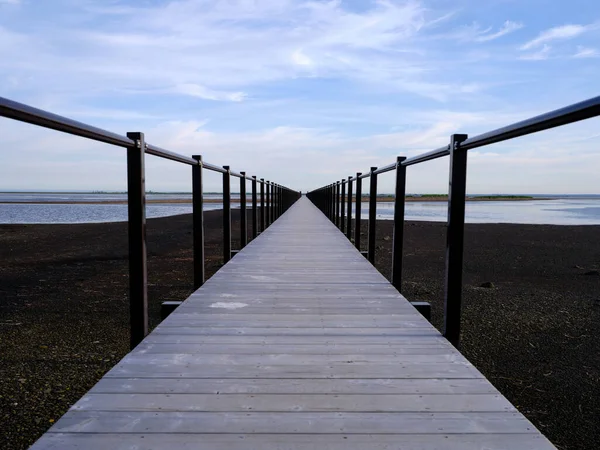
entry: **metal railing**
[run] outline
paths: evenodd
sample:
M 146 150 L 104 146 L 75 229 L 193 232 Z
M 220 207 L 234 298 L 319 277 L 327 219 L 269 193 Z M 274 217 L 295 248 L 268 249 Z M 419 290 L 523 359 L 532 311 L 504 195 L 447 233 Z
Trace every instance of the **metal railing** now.
M 352 238 L 352 213 L 353 183 L 356 183 L 354 242 L 357 249 L 361 249 L 361 232 L 362 180 L 370 177 L 370 183 L 367 252 L 362 252 L 371 263 L 375 262 L 377 189 L 377 175 L 396 170 L 396 181 L 394 205 L 394 224 L 392 252 L 391 282 L 401 293 L 402 283 L 402 264 L 406 183 L 406 167 L 446 156 L 450 156 L 447 233 L 444 290 L 444 319 L 443 334 L 457 348 L 460 340 L 465 212 L 466 193 L 467 151 L 473 149 L 595 117 L 600 115 L 600 96 L 469 138 L 464 134 L 453 134 L 447 146 L 410 158 L 399 156 L 395 162 L 380 168 L 372 167 L 369 172 L 357 174 L 312 191 L 306 195 L 347 235 L 348 239 Z
M 131 348 L 135 347 L 148 333 L 147 259 L 146 246 L 146 225 L 145 154 L 151 155 L 177 162 L 190 165 L 192 169 L 193 262 L 194 289 L 200 288 L 205 281 L 203 194 L 203 169 L 223 174 L 223 258 L 225 263 L 240 250 L 231 250 L 231 177 L 240 178 L 240 203 L 241 216 L 240 237 L 241 249 L 246 245 L 248 236 L 246 182 L 251 181 L 252 235 L 254 239 L 272 223 L 300 197 L 300 193 L 279 184 L 254 176 L 247 176 L 245 172 L 232 172 L 229 166 L 217 166 L 204 161 L 200 155 L 190 157 L 175 153 L 147 143 L 142 132 L 128 133 L 124 136 L 4 98 L 0 97 L 0 116 L 117 146 L 127 149 L 128 248 L 129 252 L 129 279 Z M 260 226 L 258 218 L 258 184 L 260 184 Z

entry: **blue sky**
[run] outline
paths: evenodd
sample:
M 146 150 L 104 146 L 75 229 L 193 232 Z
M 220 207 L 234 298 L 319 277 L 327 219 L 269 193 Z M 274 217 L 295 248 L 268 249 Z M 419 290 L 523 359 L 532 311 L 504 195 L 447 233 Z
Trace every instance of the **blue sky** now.
M 394 161 L 397 155 L 411 156 L 446 144 L 451 133 L 476 134 L 598 95 L 598 70 L 600 66 L 600 3 L 590 0 L 383 1 L 350 1 L 232 0 L 226 1 L 0 0 L 0 95 L 120 133 L 144 131 L 148 142 L 186 154 L 201 154 L 211 163 L 222 164 L 304 190 Z M 468 191 L 472 193 L 597 193 L 600 162 L 598 119 L 469 152 Z M 124 189 L 126 176 L 123 150 L 0 118 L 0 141 L 4 158 L 0 170 L 0 189 Z M 148 157 L 147 187 L 153 190 L 190 190 L 189 167 Z M 408 187 L 409 192 L 446 192 L 449 162 L 445 159 L 409 168 Z M 381 176 L 381 191 L 393 191 L 393 175 Z M 208 177 L 206 189 L 219 190 L 219 176 Z

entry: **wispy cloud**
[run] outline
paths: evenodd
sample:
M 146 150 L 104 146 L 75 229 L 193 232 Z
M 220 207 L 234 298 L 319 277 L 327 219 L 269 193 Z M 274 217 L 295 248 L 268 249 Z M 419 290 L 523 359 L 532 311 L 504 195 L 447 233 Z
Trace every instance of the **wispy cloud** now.
M 528 60 L 537 61 L 544 60 L 548 59 L 550 54 L 551 48 L 551 46 L 544 44 L 542 48 L 538 51 L 534 52 L 535 53 L 524 54 L 519 57 L 519 59 L 524 60 Z
M 523 24 L 507 20 L 498 32 L 492 33 L 487 32 L 475 38 L 476 42 L 485 42 L 489 41 L 494 40 L 508 34 L 523 28 Z
M 597 49 L 593 48 L 589 48 L 581 46 L 577 46 L 577 52 L 572 56 L 575 58 L 595 58 L 600 57 L 600 53 Z
M 197 84 L 189 83 L 184 84 L 180 84 L 173 87 L 170 91 L 174 93 L 192 96 L 208 100 L 212 100 L 219 101 L 224 100 L 237 102 L 243 100 L 247 95 L 243 92 L 229 92 L 213 90 Z
M 186 0 L 135 7 L 123 4 L 106 5 L 90 0 L 78 14 L 86 14 L 100 25 L 93 28 L 71 26 L 60 31 L 39 28 L 36 32 L 21 35 L 28 45 L 19 45 L 19 52 L 32 55 L 28 64 L 8 53 L 8 59 L 21 61 L 39 76 L 60 87 L 65 84 L 64 72 L 70 74 L 63 91 L 86 90 L 92 84 L 96 92 L 106 86 L 128 89 L 134 83 L 138 90 L 161 90 L 160 86 L 173 86 L 170 92 L 213 101 L 238 102 L 252 95 L 252 87 L 275 82 L 316 77 L 337 79 L 398 92 L 406 92 L 445 102 L 454 94 L 470 90 L 470 83 L 438 81 L 433 71 L 439 60 L 434 53 L 424 50 L 419 40 L 429 24 L 438 24 L 451 17 L 430 11 L 421 1 L 372 1 L 355 11 L 342 1 L 315 2 L 311 1 L 261 1 L 201 2 Z M 69 54 L 53 51 L 39 52 L 41 36 L 46 44 L 59 49 L 64 41 L 76 42 Z M 507 33 L 515 27 L 511 21 L 498 33 Z M 141 69 L 142 65 L 151 63 L 152 69 Z
M 581 35 L 593 28 L 589 25 L 570 24 L 551 28 L 542 32 L 534 39 L 527 42 L 520 47 L 521 50 L 529 50 L 555 40 L 564 40 L 573 38 Z

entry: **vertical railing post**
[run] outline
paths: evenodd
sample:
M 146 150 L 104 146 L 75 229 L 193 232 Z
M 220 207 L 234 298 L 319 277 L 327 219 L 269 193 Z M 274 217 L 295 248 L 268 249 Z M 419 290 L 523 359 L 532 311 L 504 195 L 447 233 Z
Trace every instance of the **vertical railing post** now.
M 258 234 L 258 228 L 257 205 L 257 176 L 252 176 L 252 235 L 254 240 Z
M 280 186 L 276 184 L 275 188 L 275 192 L 274 213 L 274 221 L 278 219 L 279 218 L 280 206 Z
M 335 187 L 335 224 L 338 228 L 339 227 L 340 221 L 340 182 L 336 180 Z
M 279 199 L 279 187 L 277 183 L 273 183 L 273 212 L 272 210 L 273 217 L 273 221 L 274 223 L 277 219 L 277 214 Z
M 394 223 L 392 249 L 392 267 L 391 280 L 394 287 L 401 293 L 402 275 L 403 241 L 406 189 L 406 167 L 401 164 L 407 158 L 398 156 L 396 170 L 396 181 L 394 207 Z
M 266 227 L 270 227 L 269 226 L 271 222 L 270 217 L 270 194 L 271 186 L 269 181 L 268 180 L 265 182 L 266 186 L 265 207 L 266 223 Z
M 335 198 L 334 193 L 334 186 L 332 183 L 329 187 L 330 209 L 329 217 L 332 222 L 336 221 L 335 220 L 334 215 Z
M 283 214 L 284 210 L 284 198 L 285 194 L 284 189 L 281 185 L 279 188 L 279 193 L 280 197 L 279 202 L 279 216 L 281 216 Z
M 348 178 L 348 193 L 347 216 L 347 226 L 346 235 L 349 240 L 351 240 L 352 232 L 352 204 L 353 200 L 352 195 L 353 184 L 351 175 Z
M 248 243 L 248 206 L 246 198 L 246 172 L 240 171 L 240 234 L 240 250 L 244 248 Z
M 333 183 L 332 188 L 333 194 L 332 192 L 333 206 L 331 214 L 331 220 L 337 227 L 337 202 L 338 198 L 337 193 L 337 183 Z
M 368 259 L 373 265 L 375 262 L 376 233 L 376 220 L 377 198 L 377 176 L 374 172 L 378 167 L 371 167 L 370 178 L 370 186 L 369 209 L 368 236 Z
M 231 201 L 230 178 L 230 166 L 223 166 L 226 172 L 223 175 L 223 241 L 224 239 L 223 248 L 224 263 L 227 263 L 231 258 Z
M 195 290 L 202 286 L 205 280 L 204 236 L 203 203 L 202 156 L 194 154 L 193 158 L 197 160 L 198 164 L 192 166 L 192 192 L 193 224 L 193 256 L 194 272 L 193 277 Z
M 325 188 L 326 194 L 326 216 L 330 219 L 328 220 L 332 220 L 331 209 L 331 205 L 332 197 L 330 185 L 329 185 Z
M 450 147 L 450 166 L 447 235 L 444 307 L 444 335 L 455 347 L 459 347 L 460 337 L 463 264 L 465 207 L 467 162 L 467 151 L 462 149 L 459 144 L 469 137 L 463 134 L 455 134 L 451 136 Z
M 327 212 L 326 214 L 330 221 L 333 221 L 332 208 L 333 196 L 331 188 L 331 184 L 326 187 L 327 199 Z
M 266 223 L 265 198 L 265 182 L 264 178 L 261 178 L 260 181 L 261 182 L 260 187 L 260 208 L 261 212 L 260 217 L 260 230 L 262 233 L 265 229 Z
M 340 225 L 340 229 L 344 234 L 345 230 L 345 226 L 346 208 L 346 189 L 345 180 L 341 179 L 341 204 Z
M 144 339 L 148 332 L 147 264 L 146 235 L 145 196 L 145 141 L 143 133 L 133 132 L 127 133 L 127 137 L 134 141 L 133 145 L 127 148 L 127 177 L 128 199 L 128 232 L 130 307 L 130 346 L 132 350 Z
M 278 219 L 281 213 L 281 192 L 280 185 L 277 184 L 276 187 L 276 211 L 275 218 Z
M 277 208 L 277 185 L 276 183 L 272 183 L 271 198 L 272 196 L 271 207 L 271 219 L 272 217 L 271 223 L 275 222 L 277 218 L 276 214 Z
M 335 184 L 331 184 L 330 187 L 330 197 L 331 201 L 330 210 L 330 219 L 334 224 L 335 222 Z
M 275 198 L 274 194 L 275 190 L 275 183 L 271 182 L 270 181 L 269 196 L 269 225 L 270 225 L 275 221 L 274 214 L 274 202 Z
M 243 176 L 240 179 L 240 250 L 246 246 L 247 244 L 248 229 L 247 224 L 247 210 L 246 187 L 246 172 L 240 170 L 240 174 Z
M 360 235 L 361 227 L 362 190 L 362 181 L 361 177 L 362 173 L 358 172 L 356 175 L 356 190 L 355 213 L 355 220 L 354 241 L 355 247 L 361 252 L 361 239 Z

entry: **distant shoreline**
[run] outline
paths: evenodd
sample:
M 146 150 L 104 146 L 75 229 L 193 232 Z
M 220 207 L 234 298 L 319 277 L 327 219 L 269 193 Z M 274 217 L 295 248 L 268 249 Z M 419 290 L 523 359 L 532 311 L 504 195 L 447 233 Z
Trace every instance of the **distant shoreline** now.
M 87 204 L 122 205 L 127 204 L 127 200 L 100 200 L 96 201 L 92 200 L 78 201 L 60 200 L 52 200 L 50 201 L 28 201 L 0 202 L 0 204 L 78 204 L 83 205 Z M 507 201 L 522 201 L 545 200 L 550 200 L 553 198 L 542 198 L 522 196 L 482 196 L 480 197 L 467 197 L 466 201 L 488 202 Z M 405 202 L 448 202 L 448 196 L 422 196 L 420 197 L 410 196 L 405 197 Z M 146 204 L 192 204 L 192 199 L 147 199 Z M 394 202 L 395 198 L 391 196 L 377 197 L 377 202 Z M 204 203 L 214 204 L 223 202 L 218 198 L 211 198 L 209 199 L 204 199 Z M 240 203 L 240 198 L 232 198 L 230 203 L 235 204 Z M 362 196 L 362 204 L 369 202 L 369 196 Z M 248 199 L 248 206 L 252 202 Z

